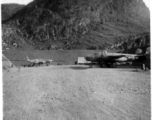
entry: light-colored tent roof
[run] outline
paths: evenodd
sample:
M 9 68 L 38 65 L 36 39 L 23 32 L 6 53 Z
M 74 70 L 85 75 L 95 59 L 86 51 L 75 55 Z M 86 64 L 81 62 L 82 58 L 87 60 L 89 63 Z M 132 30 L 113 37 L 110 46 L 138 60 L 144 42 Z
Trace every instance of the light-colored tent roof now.
M 79 64 L 90 63 L 89 61 L 85 61 L 87 60 L 83 57 L 78 57 L 78 59 L 77 63 Z
M 10 68 L 15 66 L 13 64 L 9 59 L 5 58 L 7 57 L 2 54 L 2 60 L 3 68 Z

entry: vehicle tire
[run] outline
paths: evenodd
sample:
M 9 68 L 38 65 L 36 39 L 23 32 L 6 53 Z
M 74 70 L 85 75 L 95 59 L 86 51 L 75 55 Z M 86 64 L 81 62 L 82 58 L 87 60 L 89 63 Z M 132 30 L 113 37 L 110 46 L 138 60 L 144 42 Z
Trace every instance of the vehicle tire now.
M 117 68 L 117 64 L 115 63 L 114 62 L 112 66 L 114 67 L 112 68 Z
M 90 65 L 89 64 L 89 68 L 92 68 L 94 66 Z
M 104 65 L 100 64 L 100 68 L 104 67 L 102 66 Z
M 110 65 L 109 64 L 105 64 L 106 67 L 109 68 L 110 68 Z
M 102 68 L 106 67 L 105 66 L 105 64 L 101 63 L 100 66 Z
M 99 62 L 98 65 L 102 68 L 103 67 L 103 63 L 101 62 Z
M 110 68 L 114 68 L 114 64 L 112 62 L 110 65 Z

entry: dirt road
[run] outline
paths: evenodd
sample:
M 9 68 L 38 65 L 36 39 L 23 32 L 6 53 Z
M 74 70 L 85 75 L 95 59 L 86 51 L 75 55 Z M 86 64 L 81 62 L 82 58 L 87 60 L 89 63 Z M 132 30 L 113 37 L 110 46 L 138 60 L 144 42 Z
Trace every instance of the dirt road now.
M 86 66 L 48 66 L 50 67 L 26 68 L 20 68 L 20 72 L 17 68 L 10 69 L 10 71 L 3 70 L 3 83 L 4 105 L 4 116 L 5 120 L 150 120 L 150 72 L 133 72 L 134 68 L 120 68 L 114 69 L 102 68 L 92 68 L 90 69 Z

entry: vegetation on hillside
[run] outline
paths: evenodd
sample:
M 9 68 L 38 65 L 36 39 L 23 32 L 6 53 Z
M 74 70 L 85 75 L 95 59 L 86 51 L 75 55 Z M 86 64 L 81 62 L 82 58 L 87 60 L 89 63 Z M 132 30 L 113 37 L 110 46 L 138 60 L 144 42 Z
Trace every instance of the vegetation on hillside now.
M 1 7 L 2 15 L 1 13 L 2 21 L 4 21 L 8 19 L 14 15 L 17 11 L 21 10 L 24 6 L 25 5 L 13 4 L 2 4 Z
M 15 14 L 9 19 L 3 22 L 3 29 L 8 28 L 13 28 L 11 34 L 15 34 L 15 37 L 20 36 L 24 42 L 18 46 L 24 46 L 24 44 L 31 44 L 34 48 L 43 50 L 44 49 L 103 49 L 112 47 L 116 43 L 120 44 L 128 41 L 130 37 L 136 36 L 135 38 L 142 37 L 143 34 L 150 34 L 150 13 L 148 9 L 142 0 L 135 1 L 135 0 L 90 0 L 35 0 Z M 3 40 L 8 39 L 6 40 L 11 41 L 6 33 L 7 29 L 3 34 Z M 120 43 L 117 42 L 120 41 Z

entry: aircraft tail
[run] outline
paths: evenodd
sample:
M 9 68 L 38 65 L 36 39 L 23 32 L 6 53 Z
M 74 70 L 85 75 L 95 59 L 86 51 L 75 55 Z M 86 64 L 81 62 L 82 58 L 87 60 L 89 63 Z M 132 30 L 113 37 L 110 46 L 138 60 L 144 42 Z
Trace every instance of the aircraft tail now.
M 102 58 L 107 58 L 107 51 L 105 50 L 103 50 L 100 54 Z
M 30 60 L 28 56 L 27 57 L 27 61 L 29 61 Z
M 138 55 L 144 54 L 143 53 L 142 49 L 139 48 L 137 49 L 135 54 Z M 150 54 L 150 48 L 149 46 L 146 50 L 146 51 L 145 55 Z
M 146 50 L 146 54 L 150 54 L 151 50 L 150 52 L 150 48 L 149 46 Z
M 143 49 L 138 48 L 135 53 L 137 55 L 141 55 L 143 51 L 141 50 Z

